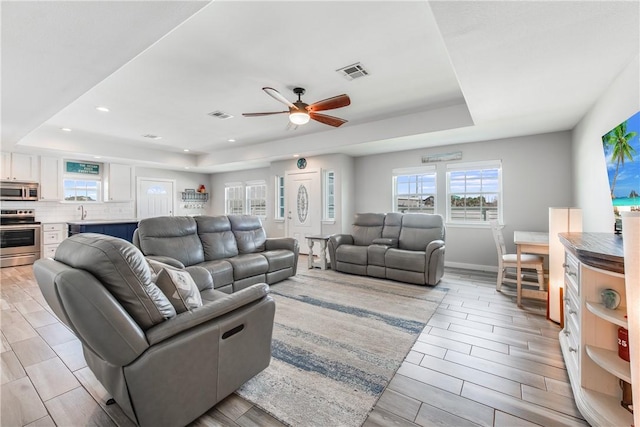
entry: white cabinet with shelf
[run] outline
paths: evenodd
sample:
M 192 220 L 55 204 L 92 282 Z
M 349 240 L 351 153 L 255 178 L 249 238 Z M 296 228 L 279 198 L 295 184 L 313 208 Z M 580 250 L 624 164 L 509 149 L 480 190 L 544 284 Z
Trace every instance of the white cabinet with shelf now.
M 66 223 L 48 223 L 42 225 L 41 229 L 42 233 L 42 239 L 41 237 L 42 246 L 41 253 L 43 258 L 53 258 L 58 246 L 68 235 L 68 227 Z
M 112 202 L 132 201 L 134 198 L 133 178 L 134 170 L 133 166 L 120 164 L 112 163 L 105 165 L 106 173 L 105 196 L 105 201 Z
M 40 161 L 40 200 L 45 201 L 58 201 L 64 199 L 62 188 L 62 159 L 53 157 L 41 156 Z
M 4 180 L 27 181 L 31 181 L 35 182 L 39 181 L 38 156 L 36 155 L 17 153 L 2 152 L 2 174 L 1 178 Z
M 622 392 L 620 379 L 632 384 L 630 364 L 618 356 L 618 327 L 628 327 L 626 317 L 627 309 L 622 242 L 620 237 L 603 233 L 561 233 L 560 238 L 566 249 L 564 268 L 565 292 L 564 328 L 560 333 L 560 342 L 577 407 L 588 422 L 594 426 L 629 426 L 633 424 L 633 415 L 621 405 Z M 601 291 L 611 288 L 620 294 L 621 302 L 616 310 L 606 308 L 601 301 Z

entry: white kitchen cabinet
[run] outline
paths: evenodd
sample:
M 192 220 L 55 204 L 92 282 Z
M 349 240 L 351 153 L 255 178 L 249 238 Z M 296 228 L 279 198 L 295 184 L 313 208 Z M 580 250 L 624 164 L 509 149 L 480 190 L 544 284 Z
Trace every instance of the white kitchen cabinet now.
M 62 180 L 62 159 L 53 157 L 48 157 L 42 156 L 40 159 L 40 200 L 45 201 L 58 201 L 63 199 Z
M 24 181 L 30 181 L 35 182 L 39 181 L 38 155 L 34 155 L 16 153 L 2 152 L 2 173 L 1 178 L 5 180 Z
M 630 364 L 618 356 L 618 328 L 623 327 L 636 337 L 637 331 L 630 329 L 626 318 L 627 308 L 622 240 L 619 236 L 605 233 L 560 233 L 560 239 L 565 247 L 564 328 L 560 333 L 560 344 L 577 406 L 584 418 L 593 426 L 633 425 L 633 415 L 621 405 L 622 392 L 619 380 L 631 383 Z M 614 289 L 621 297 L 620 305 L 615 310 L 606 308 L 602 302 L 601 292 L 606 289 Z M 639 363 L 633 359 L 638 356 L 631 354 L 631 362 Z M 636 385 L 633 391 L 638 393 Z
M 68 235 L 68 227 L 66 223 L 47 223 L 42 225 L 41 229 L 42 235 L 41 242 L 42 246 L 41 253 L 41 258 L 53 258 L 58 246 Z
M 120 201 L 130 201 L 134 199 L 133 178 L 134 169 L 133 166 L 120 164 L 111 163 L 106 166 L 107 171 L 105 189 L 105 201 L 111 202 Z

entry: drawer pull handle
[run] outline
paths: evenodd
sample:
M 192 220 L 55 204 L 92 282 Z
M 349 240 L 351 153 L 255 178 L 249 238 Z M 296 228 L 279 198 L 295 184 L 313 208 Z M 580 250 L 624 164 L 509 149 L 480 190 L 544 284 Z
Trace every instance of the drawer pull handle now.
M 565 336 L 569 336 L 570 335 L 570 331 L 566 330 L 564 331 L 563 331 Z
M 576 314 L 576 311 L 572 309 L 569 309 L 568 312 L 571 316 L 572 315 Z
M 572 352 L 577 352 L 577 349 L 572 347 L 569 347 L 569 351 Z

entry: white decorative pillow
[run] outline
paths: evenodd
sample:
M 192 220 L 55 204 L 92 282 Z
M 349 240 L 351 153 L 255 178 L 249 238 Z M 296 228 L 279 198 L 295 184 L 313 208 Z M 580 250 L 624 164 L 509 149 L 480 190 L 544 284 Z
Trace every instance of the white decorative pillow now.
M 157 285 L 167 297 L 175 309 L 178 314 L 202 306 L 203 304 L 198 287 L 189 273 L 185 271 L 163 268 L 158 274 L 156 280 Z

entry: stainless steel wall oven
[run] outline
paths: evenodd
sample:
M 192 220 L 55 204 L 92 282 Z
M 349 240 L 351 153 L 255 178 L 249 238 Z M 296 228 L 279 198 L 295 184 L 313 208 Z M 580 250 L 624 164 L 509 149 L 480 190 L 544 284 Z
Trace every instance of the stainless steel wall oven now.
M 1 242 L 0 251 L 0 267 L 6 267 L 31 264 L 40 257 L 40 246 L 41 226 L 39 222 L 35 221 L 35 211 L 30 209 L 6 210 L 2 209 L 0 213 L 0 238 Z

